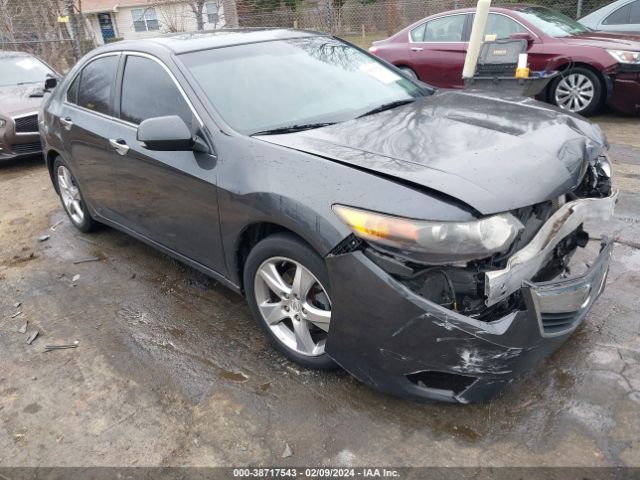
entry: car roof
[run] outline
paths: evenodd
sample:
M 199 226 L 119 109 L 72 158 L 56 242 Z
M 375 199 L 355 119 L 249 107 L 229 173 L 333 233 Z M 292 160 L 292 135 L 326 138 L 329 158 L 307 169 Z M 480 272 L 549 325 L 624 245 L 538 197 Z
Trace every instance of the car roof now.
M 586 20 L 588 21 L 593 20 L 597 21 L 607 16 L 612 13 L 619 8 L 633 2 L 635 0 L 618 0 L 606 5 L 605 5 L 598 9 L 581 18 L 580 21 Z
M 154 46 L 161 46 L 176 54 L 239 45 L 314 36 L 326 36 L 328 35 L 312 31 L 292 29 L 273 28 L 245 29 L 225 29 L 207 32 L 179 33 L 138 40 L 129 40 L 108 44 L 109 50 L 137 49 Z
M 491 6 L 490 9 L 491 12 L 503 12 L 513 11 L 517 12 L 532 8 L 549 8 L 542 5 L 530 4 L 526 4 L 525 3 L 521 4 L 503 5 L 497 6 Z M 442 16 L 457 13 L 475 13 L 476 9 L 475 7 L 473 8 L 466 8 L 458 9 L 447 11 L 432 15 L 432 17 Z

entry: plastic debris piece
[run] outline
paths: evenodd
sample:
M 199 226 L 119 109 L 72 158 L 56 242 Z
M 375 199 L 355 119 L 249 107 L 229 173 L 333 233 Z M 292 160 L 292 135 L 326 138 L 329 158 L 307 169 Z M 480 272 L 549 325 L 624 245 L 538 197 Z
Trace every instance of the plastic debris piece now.
M 36 338 L 38 337 L 39 331 L 36 330 L 30 335 L 26 342 L 29 345 L 31 345 Z
M 100 258 L 98 257 L 90 257 L 88 258 L 82 259 L 74 261 L 73 264 L 75 265 L 85 263 L 100 261 Z
M 28 321 L 26 321 L 18 330 L 18 332 L 22 334 L 26 333 L 28 325 Z
M 21 309 L 20 311 L 18 311 L 9 317 L 12 319 L 17 317 L 21 315 L 22 313 Z
M 38 238 L 38 242 L 43 242 L 47 241 L 50 237 L 50 235 L 40 235 Z
M 77 274 L 73 276 L 72 281 L 73 282 L 75 283 L 76 282 L 80 279 L 80 274 Z
M 50 229 L 52 230 L 50 231 L 55 231 L 57 226 L 59 226 L 62 222 L 63 224 L 64 219 L 63 219 L 61 220 L 60 220 L 53 225 L 52 225 Z
M 288 443 L 285 443 L 285 447 L 284 451 L 282 455 L 282 458 L 287 458 L 293 456 L 293 452 L 291 448 Z
M 17 302 L 12 306 L 17 309 L 18 308 L 22 305 L 22 302 Z

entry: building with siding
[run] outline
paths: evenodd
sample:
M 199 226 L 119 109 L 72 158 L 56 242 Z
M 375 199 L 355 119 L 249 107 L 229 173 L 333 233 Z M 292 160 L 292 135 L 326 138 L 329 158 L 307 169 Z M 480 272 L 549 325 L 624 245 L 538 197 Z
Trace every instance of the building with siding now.
M 237 17 L 235 0 L 82 0 L 82 13 L 97 45 L 120 39 L 134 39 L 154 36 L 165 33 L 182 32 L 192 32 L 200 30 L 210 30 L 237 26 Z M 202 13 L 200 25 L 195 10 L 202 5 Z

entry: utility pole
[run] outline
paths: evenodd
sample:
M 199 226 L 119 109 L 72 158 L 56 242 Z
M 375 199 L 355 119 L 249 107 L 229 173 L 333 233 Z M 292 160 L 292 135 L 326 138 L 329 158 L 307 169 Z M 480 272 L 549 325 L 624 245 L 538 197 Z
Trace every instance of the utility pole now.
M 580 19 L 582 15 L 583 4 L 583 0 L 578 0 L 577 5 L 576 19 Z
M 67 14 L 69 16 L 69 20 L 74 51 L 74 56 L 77 61 L 82 55 L 81 41 L 79 31 L 75 9 L 74 0 L 64 0 L 64 3 Z

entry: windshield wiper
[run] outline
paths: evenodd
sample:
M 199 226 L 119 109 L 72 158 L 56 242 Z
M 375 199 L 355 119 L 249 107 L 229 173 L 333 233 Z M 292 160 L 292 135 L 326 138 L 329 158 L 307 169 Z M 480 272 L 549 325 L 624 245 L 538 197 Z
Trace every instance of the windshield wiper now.
M 378 113 L 398 107 L 404 105 L 411 103 L 415 101 L 415 99 L 404 99 L 406 100 L 401 100 L 388 103 L 375 108 L 361 115 L 356 118 L 359 118 Z
M 252 136 L 259 135 L 271 135 L 292 133 L 301 131 L 314 129 L 332 125 L 333 125 L 337 122 L 326 122 L 322 123 L 299 124 L 290 126 L 280 127 L 272 129 L 261 131 L 256 132 L 252 134 Z

